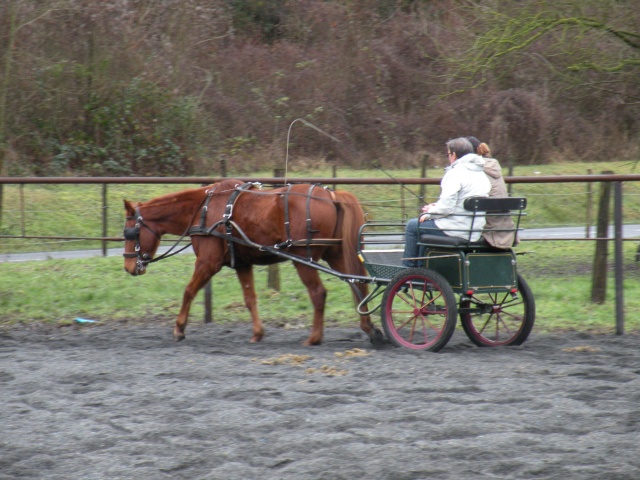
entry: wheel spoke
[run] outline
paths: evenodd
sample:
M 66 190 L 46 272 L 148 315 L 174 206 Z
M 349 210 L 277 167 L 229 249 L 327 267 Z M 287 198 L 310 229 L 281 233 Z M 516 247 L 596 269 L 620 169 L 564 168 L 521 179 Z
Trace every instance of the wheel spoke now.
M 496 323 L 496 335 L 495 337 L 497 341 L 500 337 L 500 325 L 502 325 L 507 335 L 512 336 L 514 332 L 512 330 L 509 325 L 505 320 L 502 315 L 498 315 L 498 319 Z
M 491 323 L 494 316 L 493 312 L 492 314 L 490 314 L 484 323 L 483 323 L 481 328 L 479 329 L 478 330 L 479 333 L 484 334 L 485 330 L 489 325 Z
M 408 340 L 411 343 L 413 343 L 413 340 L 416 329 L 417 319 L 418 321 L 418 317 L 417 314 L 414 318 L 414 320 L 411 325 L 411 329 L 409 333 Z
M 430 321 L 429 322 L 429 317 L 424 316 L 421 311 L 420 316 L 423 322 L 423 325 L 426 326 L 431 327 L 429 328 L 434 331 L 438 331 L 442 328 L 441 327 L 440 325 L 436 325 Z M 439 315 L 439 317 L 446 318 L 446 310 L 443 312 L 434 313 L 430 316 L 436 315 Z M 426 338 L 426 334 L 425 332 L 425 336 Z
M 392 308 L 391 312 L 395 315 L 409 314 L 411 316 L 396 327 L 399 333 L 410 326 L 407 339 L 410 343 L 414 343 L 414 338 L 419 331 L 422 330 L 423 344 L 429 343 L 429 330 L 438 332 L 442 326 L 435 324 L 429 320 L 429 316 L 436 315 L 441 317 L 445 316 L 446 311 L 438 311 L 437 309 L 429 310 L 428 307 L 435 305 L 435 302 L 443 296 L 439 291 L 437 296 L 433 297 L 431 291 L 427 292 L 427 285 L 425 281 L 422 290 L 414 288 L 414 282 L 409 282 L 409 288 L 410 294 L 399 292 L 396 296 L 413 309 L 410 311 L 400 310 Z M 422 306 L 417 314 L 413 314 L 420 304 Z M 416 296 L 421 297 L 421 301 L 417 301 Z M 420 319 L 421 329 L 417 324 Z M 421 293 L 416 295 L 416 290 Z
M 399 331 L 401 330 L 411 322 L 414 321 L 414 325 L 417 318 L 417 315 L 413 315 L 412 313 L 412 316 L 403 323 L 397 327 L 398 332 Z M 406 312 L 404 313 L 408 313 L 410 312 Z M 392 312 L 395 313 L 397 312 Z M 412 329 L 413 331 L 413 326 Z
M 408 292 L 404 292 L 398 291 L 396 295 L 397 298 L 399 298 L 412 308 L 412 309 L 415 308 L 416 302 L 415 298 L 413 295 L 409 296 Z

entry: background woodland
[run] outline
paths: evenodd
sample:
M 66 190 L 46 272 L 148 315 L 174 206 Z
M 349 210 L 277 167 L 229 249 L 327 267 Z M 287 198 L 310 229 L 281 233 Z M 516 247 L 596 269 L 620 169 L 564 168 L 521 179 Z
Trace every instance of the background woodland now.
M 290 161 L 364 168 L 418 165 L 424 153 L 441 154 L 447 138 L 473 134 L 492 146 L 494 155 L 505 163 L 526 165 L 576 160 L 639 159 L 640 149 L 640 2 L 633 0 L 475 0 L 1 0 L 0 5 L 0 175 L 22 176 L 31 175 L 217 175 L 223 160 L 239 174 L 283 166 L 289 128 L 295 119 L 304 119 L 291 126 Z

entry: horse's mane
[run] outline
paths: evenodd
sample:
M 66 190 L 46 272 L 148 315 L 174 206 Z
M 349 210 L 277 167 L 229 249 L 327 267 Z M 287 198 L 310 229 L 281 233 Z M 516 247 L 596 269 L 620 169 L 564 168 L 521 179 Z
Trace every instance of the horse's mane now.
M 209 185 L 197 188 L 188 189 L 176 192 L 173 192 L 159 196 L 141 203 L 142 206 L 151 207 L 164 207 L 164 206 L 178 203 L 189 202 L 203 198 L 207 191 L 213 188 L 219 192 L 231 191 L 237 186 L 245 183 L 238 180 L 229 179 Z

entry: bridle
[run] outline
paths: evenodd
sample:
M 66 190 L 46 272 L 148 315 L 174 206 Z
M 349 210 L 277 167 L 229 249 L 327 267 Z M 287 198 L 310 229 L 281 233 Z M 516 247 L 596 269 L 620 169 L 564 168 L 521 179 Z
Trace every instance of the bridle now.
M 161 238 L 159 234 L 145 223 L 140 211 L 139 207 L 135 207 L 135 215 L 126 217 L 127 221 L 135 220 L 136 222 L 133 227 L 125 227 L 123 232 L 124 240 L 135 241 L 134 253 L 123 253 L 124 258 L 136 258 L 136 269 L 141 272 L 145 271 L 148 264 L 154 261 L 149 254 L 145 253 L 141 254 L 140 235 L 140 231 L 143 226 L 150 231 L 159 239 Z

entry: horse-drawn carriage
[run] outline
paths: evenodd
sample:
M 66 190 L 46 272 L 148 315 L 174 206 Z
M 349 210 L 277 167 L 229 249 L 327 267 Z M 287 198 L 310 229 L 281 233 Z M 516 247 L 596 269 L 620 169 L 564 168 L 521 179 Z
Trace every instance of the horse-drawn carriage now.
M 174 331 L 174 339 L 183 340 L 191 303 L 197 292 L 225 265 L 234 268 L 242 285 L 246 305 L 253 319 L 253 341 L 261 341 L 265 331 L 257 309 L 252 266 L 292 260 L 302 281 L 307 288 L 314 308 L 313 326 L 306 345 L 322 342 L 326 292 L 318 272 L 328 273 L 345 281 L 352 287 L 362 328 L 374 344 L 383 341 L 382 333 L 371 322 L 370 315 L 380 309 L 383 328 L 388 339 L 397 346 L 438 351 L 451 339 L 459 315 L 465 333 L 478 346 L 520 345 L 529 336 L 535 319 L 534 299 L 530 289 L 517 270 L 516 255 L 512 248 L 497 249 L 482 241 L 473 242 L 455 237 L 424 235 L 419 240 L 425 252 L 421 257 L 422 267 L 410 268 L 401 266 L 404 224 L 366 221 L 364 212 L 354 196 L 346 192 L 328 190 L 317 185 L 294 184 L 263 191 L 257 184 L 226 180 L 210 186 L 171 194 L 135 204 L 125 201 L 125 269 L 134 276 L 144 273 L 148 264 L 176 253 L 169 252 L 154 258 L 162 236 L 167 233 L 190 238 L 197 258 L 194 274 L 184 293 L 183 302 Z M 465 207 L 471 216 L 514 216 L 517 231 L 527 200 L 519 198 L 475 198 L 466 200 Z M 374 308 L 367 307 L 381 295 L 381 302 Z
M 381 312 L 382 324 L 388 339 L 396 345 L 416 349 L 439 350 L 449 341 L 455 329 L 458 315 L 468 338 L 478 346 L 501 346 L 522 344 L 531 332 L 535 319 L 535 305 L 533 295 L 525 280 L 517 271 L 517 258 L 513 248 L 495 248 L 483 238 L 475 242 L 470 241 L 473 231 L 466 232 L 467 238 L 422 234 L 419 241 L 425 252 L 420 258 L 424 266 L 420 268 L 401 267 L 403 248 L 388 248 L 390 241 L 402 242 L 403 224 L 369 222 L 363 226 L 359 254 L 375 284 L 371 297 L 382 291 Z M 470 198 L 465 201 L 465 208 L 470 216 L 514 216 L 513 236 L 514 240 L 526 207 L 526 198 Z M 389 234 L 389 228 L 397 228 L 395 233 Z

